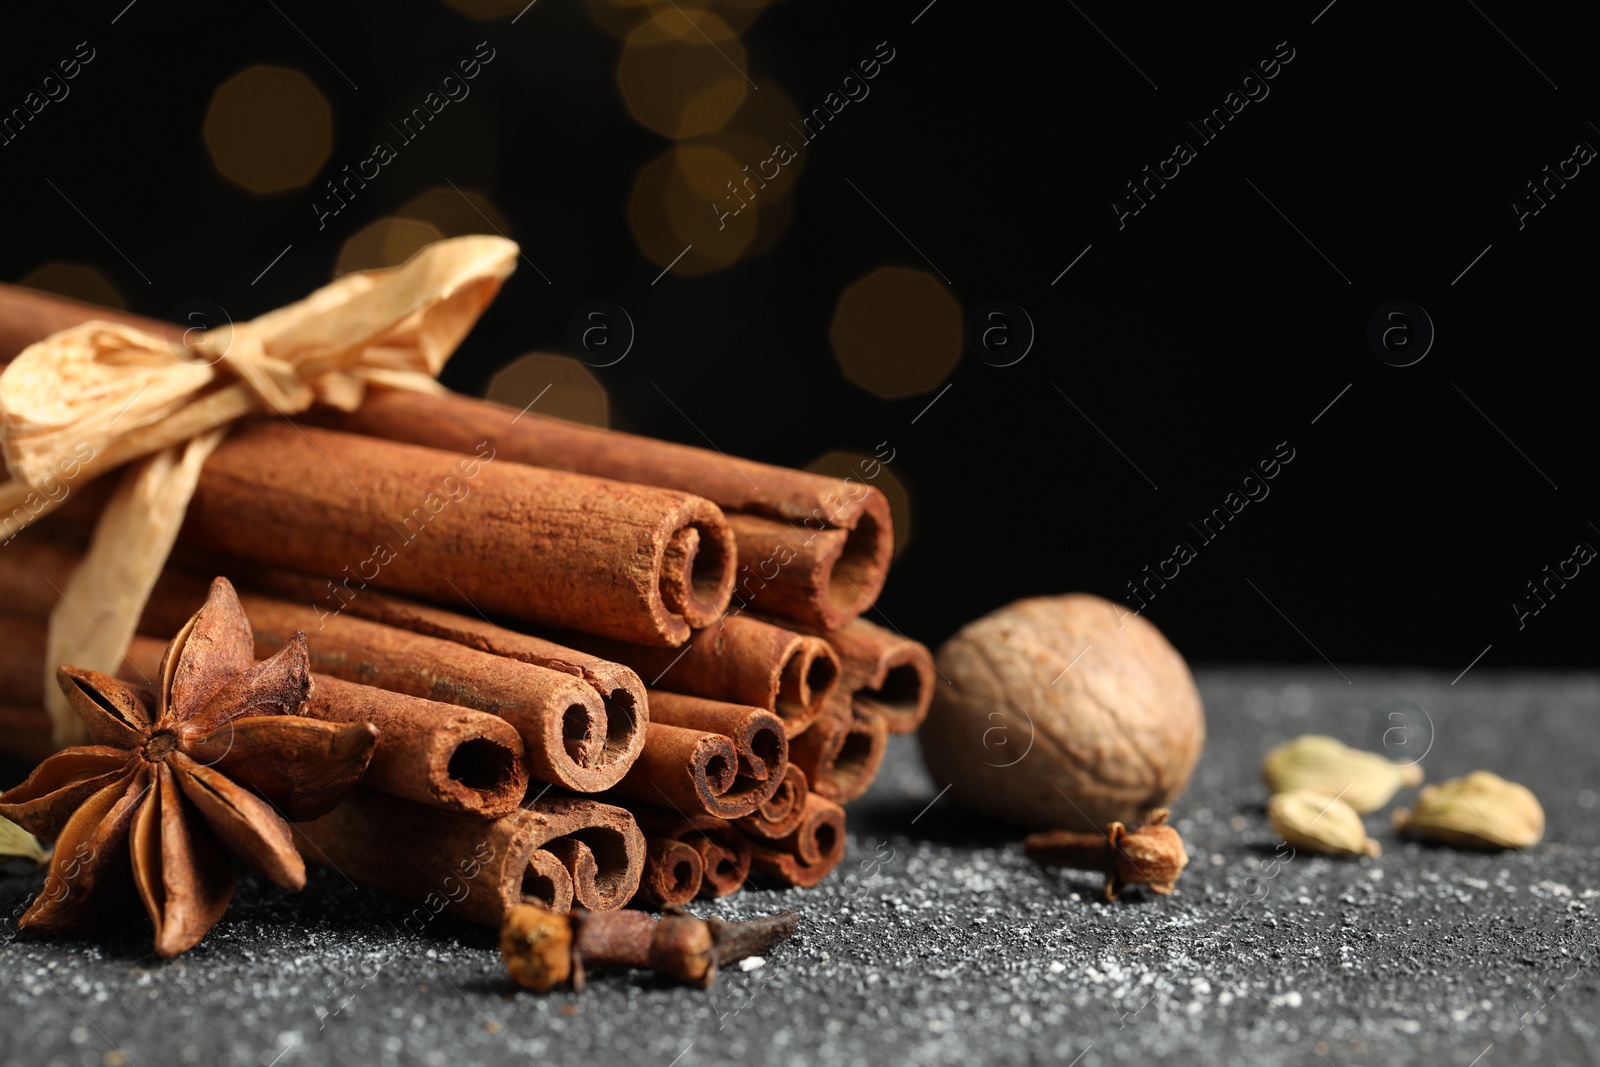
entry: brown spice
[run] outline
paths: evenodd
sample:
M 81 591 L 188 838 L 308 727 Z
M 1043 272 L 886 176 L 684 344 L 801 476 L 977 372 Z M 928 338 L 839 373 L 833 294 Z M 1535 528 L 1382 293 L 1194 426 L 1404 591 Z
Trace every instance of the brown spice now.
M 411 918 L 419 923 L 442 911 L 479 924 L 499 927 L 513 907 L 529 900 L 561 911 L 576 902 L 597 911 L 621 908 L 635 893 L 643 867 L 644 838 L 628 811 L 584 798 L 546 796 L 497 820 L 483 820 L 418 804 L 366 790 L 356 790 L 327 817 L 294 826 L 297 840 L 305 841 L 307 857 L 343 872 L 347 877 L 420 903 Z M 582 842 L 582 851 L 562 845 L 564 838 Z
M 583 990 L 588 970 L 607 967 L 648 968 L 664 979 L 705 988 L 713 984 L 719 967 L 767 952 L 794 934 L 799 918 L 793 911 L 744 922 L 725 922 L 715 918 L 704 920 L 673 911 L 656 920 L 639 911 L 561 916 L 529 904 L 514 909 L 501 930 L 501 951 L 511 977 L 525 987 L 544 993 L 569 981 L 577 992 Z
M 1120 822 L 1112 822 L 1104 834 L 1060 830 L 1029 834 L 1024 843 L 1028 856 L 1043 865 L 1090 871 L 1102 871 L 1106 874 L 1105 895 L 1108 900 L 1116 900 L 1126 885 L 1146 884 L 1157 894 L 1170 894 L 1189 857 L 1176 830 L 1166 824 L 1170 812 L 1164 808 L 1150 811 L 1138 827 L 1130 831 Z
M 706 815 L 693 815 L 686 817 L 673 810 L 639 804 L 631 808 L 642 832 L 652 841 L 681 843 L 694 849 L 700 858 L 700 877 L 691 896 L 718 897 L 730 894 L 743 887 L 748 878 L 752 861 L 752 844 L 731 822 Z M 654 883 L 676 881 L 675 877 L 657 876 L 648 880 Z M 643 899 L 647 903 L 672 903 L 664 897 L 658 902 Z
M 816 885 L 834 869 L 843 858 L 846 845 L 844 809 L 812 792 L 808 795 L 802 820 L 791 834 L 780 840 L 752 842 L 752 867 L 770 879 L 785 885 L 808 887 Z
M 727 607 L 734 577 L 734 544 L 719 508 L 704 499 L 677 492 L 530 467 L 508 461 L 487 444 L 456 453 L 269 421 L 239 425 L 205 463 L 181 536 L 184 543 L 208 550 L 220 545 L 246 559 L 333 576 L 348 566 L 380 588 L 647 644 L 682 645 L 693 627 L 711 624 Z M 693 553 L 684 537 L 692 529 Z
M 377 733 L 370 725 L 341 726 L 295 717 L 312 685 L 302 634 L 271 660 L 255 662 L 249 624 L 230 584 L 218 578 L 202 608 L 172 640 L 160 668 L 158 697 L 98 672 L 61 667 L 59 683 L 96 744 L 63 750 L 40 765 L 25 783 L 0 796 L 0 814 L 40 836 L 58 840 L 47 888 L 19 921 L 19 926 L 64 931 L 119 918 L 135 889 L 155 927 L 155 951 L 170 957 L 193 947 L 222 916 L 234 889 L 230 852 L 281 886 L 302 888 L 305 868 L 278 808 L 295 817 L 311 817 L 331 809 L 367 768 Z
M 888 732 L 887 722 L 875 714 L 851 712 L 843 693 L 836 693 L 827 712 L 791 743 L 790 758 L 805 774 L 815 793 L 842 805 L 864 794 L 878 774 L 887 750 Z

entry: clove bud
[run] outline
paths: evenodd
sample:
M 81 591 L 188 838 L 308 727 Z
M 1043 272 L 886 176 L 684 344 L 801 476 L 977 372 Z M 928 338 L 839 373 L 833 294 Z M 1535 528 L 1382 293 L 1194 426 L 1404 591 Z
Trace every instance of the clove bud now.
M 523 904 L 510 911 L 501 933 L 501 951 L 511 977 L 520 984 L 541 993 L 568 982 L 578 992 L 584 988 L 587 969 L 609 967 L 646 968 L 669 980 L 705 988 L 713 984 L 718 967 L 764 953 L 791 936 L 798 925 L 798 914 L 788 911 L 755 920 L 728 922 L 715 918 L 703 920 L 678 910 L 670 910 L 659 920 L 637 910 L 559 915 L 537 905 Z
M 1176 830 L 1166 824 L 1169 814 L 1168 809 L 1160 808 L 1147 813 L 1142 824 L 1131 832 L 1120 822 L 1112 822 L 1104 834 L 1059 830 L 1030 834 L 1023 842 L 1028 855 L 1043 865 L 1106 873 L 1105 897 L 1114 901 L 1126 885 L 1145 884 L 1158 894 L 1170 894 L 1179 875 L 1188 862 L 1186 850 Z

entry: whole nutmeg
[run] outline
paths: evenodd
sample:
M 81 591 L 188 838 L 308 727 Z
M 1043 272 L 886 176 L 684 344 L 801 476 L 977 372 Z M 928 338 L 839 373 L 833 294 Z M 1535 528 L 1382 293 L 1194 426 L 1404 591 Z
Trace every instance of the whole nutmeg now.
M 942 677 L 920 736 L 923 757 L 938 787 L 949 782 L 951 797 L 968 807 L 1028 828 L 1102 830 L 1115 821 L 1137 826 L 1145 812 L 1168 805 L 1185 788 L 1205 742 L 1204 714 L 1200 698 L 1184 660 L 1154 626 L 1141 617 L 1094 595 L 1073 594 L 1020 600 L 965 626 L 941 647 L 935 659 Z

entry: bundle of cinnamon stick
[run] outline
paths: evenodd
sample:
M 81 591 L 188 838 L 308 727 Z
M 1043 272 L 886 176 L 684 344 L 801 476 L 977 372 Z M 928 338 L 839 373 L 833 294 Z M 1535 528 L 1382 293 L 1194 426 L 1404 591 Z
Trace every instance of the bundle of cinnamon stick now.
M 198 607 L 213 574 L 236 585 L 262 659 L 306 631 L 315 679 L 307 716 L 376 726 L 379 742 L 361 787 L 328 816 L 295 827 L 305 857 L 416 902 L 419 923 L 440 911 L 498 927 L 512 907 L 531 900 L 555 911 L 670 905 L 734 892 L 752 876 L 785 885 L 816 885 L 844 856 L 846 805 L 872 784 L 891 734 L 914 731 L 929 707 L 934 670 L 925 646 L 861 618 L 882 589 L 893 541 L 888 504 L 869 477 L 841 480 L 515 411 L 459 395 L 373 390 L 355 411 L 316 408 L 299 423 L 267 417 L 239 423 L 203 465 L 175 553 L 149 601 L 120 673 L 141 685 L 158 676 L 161 646 Z M 54 748 L 41 702 L 47 676 L 46 623 L 85 547 L 101 492 L 88 484 L 51 517 L 0 517 L 0 751 L 35 761 Z M 0 362 L 48 334 L 96 317 L 171 336 L 173 327 L 0 285 Z

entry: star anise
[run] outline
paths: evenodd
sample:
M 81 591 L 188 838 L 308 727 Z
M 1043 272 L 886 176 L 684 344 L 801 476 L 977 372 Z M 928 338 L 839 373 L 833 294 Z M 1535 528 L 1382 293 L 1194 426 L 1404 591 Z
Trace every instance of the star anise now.
M 170 957 L 193 947 L 220 918 L 232 896 L 236 875 L 229 852 L 276 883 L 292 890 L 304 887 L 305 867 L 294 846 L 287 819 L 306 820 L 327 813 L 364 772 L 373 752 L 377 732 L 368 724 L 340 725 L 299 716 L 313 685 L 303 632 L 267 661 L 255 662 L 251 628 L 232 585 L 220 576 L 212 583 L 207 601 L 171 642 L 161 663 L 159 696 L 99 672 L 62 666 L 56 679 L 96 743 L 61 751 L 45 760 L 24 783 L 0 796 L 0 814 L 56 845 L 46 886 L 17 924 L 50 932 L 102 926 L 133 917 L 140 899 L 154 924 L 156 953 Z

